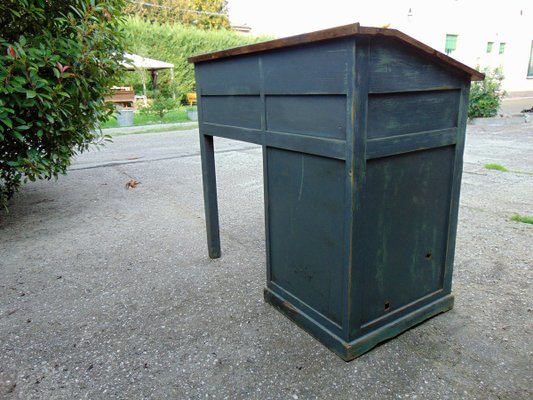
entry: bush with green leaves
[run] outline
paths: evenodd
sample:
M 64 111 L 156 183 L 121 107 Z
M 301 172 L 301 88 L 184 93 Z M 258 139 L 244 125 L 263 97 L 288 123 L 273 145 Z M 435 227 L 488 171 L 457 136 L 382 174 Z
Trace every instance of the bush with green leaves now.
M 126 0 L 64 0 L 60 1 L 38 0 L 1 0 L 0 5 L 0 206 L 7 207 L 7 201 L 26 180 L 49 179 L 65 173 L 73 155 L 87 149 L 92 143 L 101 143 L 104 137 L 99 129 L 100 123 L 112 116 L 112 109 L 104 100 L 122 69 L 120 65 L 124 53 L 121 10 Z
M 148 114 L 156 114 L 159 118 L 162 123 L 165 115 L 169 112 L 177 108 L 178 106 L 178 102 L 172 98 L 161 96 L 163 95 L 157 95 L 149 105 L 141 109 L 141 113 Z
M 505 94 L 501 87 L 504 77 L 501 68 L 497 68 L 493 70 L 487 68 L 483 71 L 486 75 L 485 80 L 472 82 L 470 93 L 468 116 L 469 118 L 484 117 L 492 117 L 496 116 L 501 103 L 501 101 Z

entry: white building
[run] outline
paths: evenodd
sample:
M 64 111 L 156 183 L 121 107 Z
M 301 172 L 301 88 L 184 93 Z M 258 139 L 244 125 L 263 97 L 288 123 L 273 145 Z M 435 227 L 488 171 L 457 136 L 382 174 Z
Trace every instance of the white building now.
M 307 0 L 229 0 L 231 15 L 234 20 L 248 21 L 254 33 L 269 33 L 279 37 L 288 35 L 302 33 L 357 22 L 365 26 L 387 26 L 398 29 L 443 52 L 447 52 L 453 57 L 470 66 L 491 67 L 502 66 L 505 77 L 504 88 L 511 95 L 521 93 L 533 96 L 533 65 L 532 54 L 533 32 L 533 0 L 515 0 L 499 1 L 477 0 L 329 0 L 325 2 L 314 2 Z
M 503 88 L 511 95 L 533 95 L 533 0 L 509 0 L 505 2 L 498 2 L 467 0 L 441 0 L 437 1 L 407 0 L 397 0 L 392 7 L 386 7 L 380 12 L 369 15 L 362 19 L 360 23 L 381 26 L 389 24 L 391 28 L 396 28 L 472 67 L 502 67 L 505 78 Z

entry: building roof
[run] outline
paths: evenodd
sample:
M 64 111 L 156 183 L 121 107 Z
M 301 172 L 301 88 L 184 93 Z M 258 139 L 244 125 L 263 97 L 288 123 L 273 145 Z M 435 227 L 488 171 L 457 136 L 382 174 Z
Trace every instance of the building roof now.
M 220 51 L 193 56 L 187 60 L 191 63 L 197 63 L 229 57 L 254 53 L 262 52 L 270 50 L 340 38 L 363 36 L 380 36 L 396 38 L 409 45 L 416 48 L 421 52 L 433 58 L 437 59 L 442 63 L 462 72 L 470 77 L 471 80 L 483 80 L 485 75 L 474 69 L 469 67 L 425 44 L 395 29 L 368 27 L 363 27 L 358 23 L 346 25 L 299 35 L 242 46 Z
M 153 70 L 170 69 L 175 68 L 173 64 L 162 61 L 149 58 L 134 54 L 125 53 L 124 56 L 129 62 L 123 62 L 122 65 L 127 68 L 125 69 L 132 70 L 140 69 Z

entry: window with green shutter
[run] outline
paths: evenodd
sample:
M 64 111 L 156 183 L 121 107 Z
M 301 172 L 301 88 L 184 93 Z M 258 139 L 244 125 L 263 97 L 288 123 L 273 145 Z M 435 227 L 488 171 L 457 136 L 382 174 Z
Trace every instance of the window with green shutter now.
M 507 43 L 501 42 L 499 46 L 499 54 L 503 54 L 505 52 L 505 48 L 506 44 Z
M 533 40 L 531 43 L 531 51 L 529 54 L 529 64 L 527 68 L 527 77 L 529 78 L 533 78 Z
M 451 54 L 457 47 L 457 41 L 458 35 L 448 34 L 446 35 L 445 50 L 446 54 Z
M 493 46 L 493 42 L 488 42 L 487 45 L 486 51 L 487 53 L 491 53 L 492 51 Z

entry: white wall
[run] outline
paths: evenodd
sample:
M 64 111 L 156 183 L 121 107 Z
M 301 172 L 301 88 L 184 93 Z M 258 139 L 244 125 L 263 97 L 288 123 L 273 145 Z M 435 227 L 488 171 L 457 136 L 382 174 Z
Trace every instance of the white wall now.
M 505 90 L 509 92 L 526 91 L 533 92 L 533 78 L 527 78 L 527 70 L 533 38 L 533 0 L 509 0 L 505 2 L 497 2 L 469 0 L 441 0 L 437 2 L 417 0 L 397 0 L 393 7 L 387 7 L 378 15 L 370 15 L 364 18 L 363 24 L 380 26 L 388 24 L 443 52 L 447 34 L 458 34 L 457 49 L 449 55 L 472 67 L 481 66 L 481 68 L 502 66 L 505 77 L 503 84 Z M 494 42 L 491 54 L 486 53 L 488 41 Z M 505 52 L 499 55 L 499 46 L 501 42 L 506 43 Z
M 477 65 L 494 67 L 503 64 L 505 74 L 504 89 L 510 92 L 517 91 L 533 91 L 533 79 L 527 79 L 527 69 L 533 36 L 533 0 L 509 0 L 501 1 L 479 0 L 330 0 L 321 2 L 305 0 L 229 0 L 230 19 L 236 22 L 245 22 L 252 27 L 253 34 L 268 33 L 281 37 L 357 22 L 365 26 L 383 26 L 388 24 L 443 52 L 445 43 L 446 34 L 458 34 L 458 48 L 451 56 L 472 67 Z M 487 41 L 495 42 L 492 55 L 486 55 Z M 502 41 L 506 42 L 506 49 L 503 55 L 498 55 L 499 45 Z M 408 17 L 409 8 L 413 16 Z

